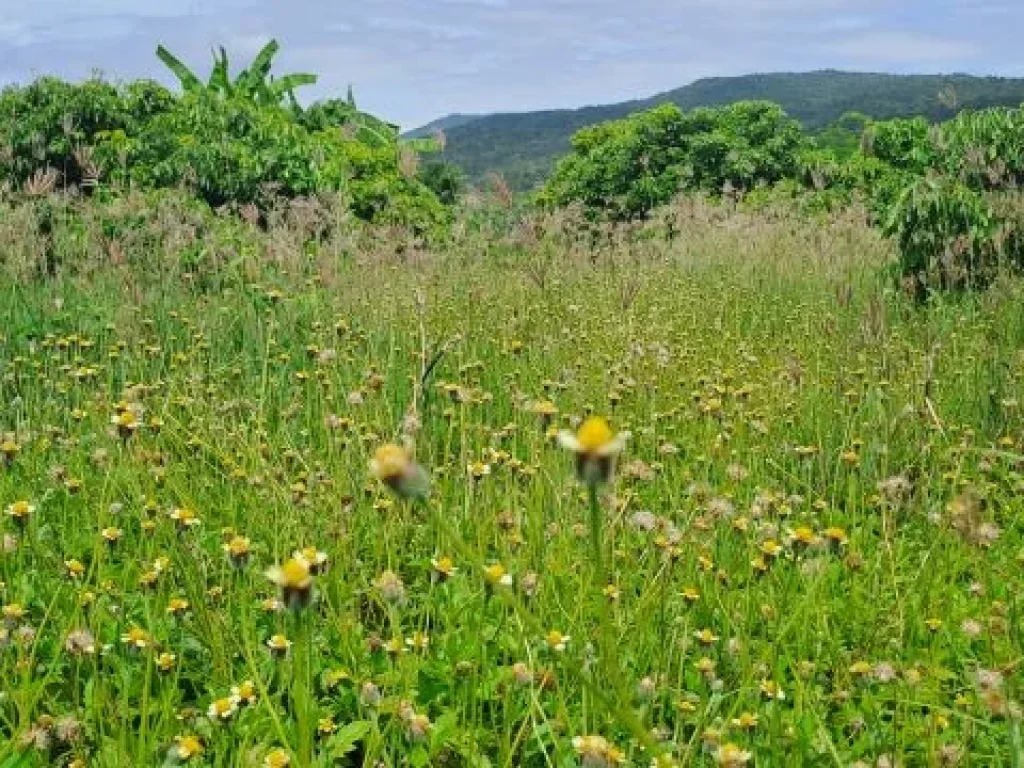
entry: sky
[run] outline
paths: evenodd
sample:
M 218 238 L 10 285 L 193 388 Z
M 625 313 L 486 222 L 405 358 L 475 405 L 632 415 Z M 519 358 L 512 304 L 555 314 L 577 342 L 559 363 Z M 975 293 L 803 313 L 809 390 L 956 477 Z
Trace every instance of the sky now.
M 1024 0 L 363 0 L 0 0 L 0 83 L 22 83 L 45 73 L 77 80 L 98 72 L 112 81 L 151 77 L 171 85 L 174 81 L 153 54 L 160 42 L 205 76 L 214 46 L 222 44 L 241 66 L 272 36 L 282 42 L 275 72 L 312 72 L 321 76 L 317 86 L 304 90 L 306 100 L 343 94 L 351 83 L 359 106 L 411 129 L 448 113 L 516 111 L 607 103 L 649 96 L 707 76 L 830 68 L 866 71 L 1024 75 L 1024 50 L 1017 35 L 1024 26 Z

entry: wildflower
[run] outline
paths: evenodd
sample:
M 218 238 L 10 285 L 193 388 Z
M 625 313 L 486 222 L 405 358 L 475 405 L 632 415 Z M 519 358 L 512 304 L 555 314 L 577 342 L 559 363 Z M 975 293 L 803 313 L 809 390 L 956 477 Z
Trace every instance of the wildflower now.
M 819 540 L 813 529 L 808 526 L 799 526 L 789 533 L 788 539 L 791 545 L 796 549 L 805 549 L 816 544 Z
M 374 580 L 373 585 L 379 596 L 384 601 L 390 603 L 399 603 L 404 601 L 406 593 L 404 584 L 400 577 L 391 570 L 386 570 Z
M 281 566 L 274 566 L 265 573 L 269 579 L 280 587 L 284 604 L 290 609 L 297 609 L 305 607 L 311 602 L 313 594 L 312 579 L 309 566 L 306 561 L 293 558 L 288 560 Z
M 293 559 L 305 562 L 309 568 L 310 574 L 316 576 L 326 572 L 329 558 L 326 553 L 318 550 L 314 547 L 306 547 L 293 553 Z
M 577 475 L 584 484 L 592 486 L 608 482 L 612 475 L 616 458 L 622 451 L 630 436 L 629 432 L 620 432 L 617 436 L 605 420 L 598 417 L 590 417 L 583 422 L 575 435 L 568 431 L 561 431 L 558 438 L 561 445 L 575 454 Z
M 598 735 L 586 735 L 573 738 L 572 743 L 575 750 L 580 757 L 581 765 L 585 768 L 607 768 L 624 762 L 624 755 L 605 738 Z
M 255 685 L 252 681 L 247 680 L 237 686 L 232 687 L 231 692 L 232 696 L 237 699 L 240 706 L 251 706 L 257 699 L 257 693 Z
M 706 656 L 701 658 L 695 663 L 695 667 L 706 680 L 712 680 L 716 675 L 716 663 L 710 658 Z
M 776 541 L 772 539 L 767 539 L 759 547 L 761 553 L 768 558 L 776 558 L 782 553 L 783 549 L 781 545 Z
M 338 730 L 338 726 L 334 719 L 330 716 L 319 719 L 317 727 L 317 733 L 321 736 L 330 736 Z
M 85 567 L 83 563 L 76 559 L 69 559 L 71 560 L 66 560 L 64 564 L 69 578 L 78 580 L 85 574 Z
M 116 428 L 118 435 L 121 439 L 126 441 L 132 437 L 140 427 L 141 423 L 138 414 L 134 408 L 126 407 L 117 412 L 111 419 L 111 424 Z
M 5 465 L 10 466 L 14 461 L 20 450 L 19 446 L 12 438 L 8 438 L 0 442 L 0 461 Z
M 170 514 L 170 518 L 175 522 L 176 526 L 179 531 L 185 531 L 200 524 L 201 520 L 196 512 L 189 508 L 174 508 Z
M 925 624 L 928 629 L 933 633 L 938 631 L 943 626 L 943 622 L 940 618 L 932 617 L 925 620 Z
M 760 690 L 763 696 L 768 699 L 781 701 L 785 699 L 785 694 L 782 688 L 777 682 L 769 680 L 763 680 L 760 685 Z
M 617 601 L 621 596 L 621 591 L 615 584 L 609 584 L 602 589 L 602 594 L 609 600 L 613 602 Z
M 532 412 L 539 417 L 543 428 L 547 429 L 554 417 L 558 414 L 558 409 L 552 401 L 548 400 L 543 400 L 534 403 L 531 408 Z
M 18 500 L 7 506 L 5 512 L 18 526 L 24 526 L 36 510 L 35 506 L 24 500 Z
M 292 643 L 284 634 L 275 634 L 267 640 L 267 645 L 273 656 L 284 656 L 291 647 Z
M 738 718 L 733 718 L 731 722 L 733 726 L 742 730 L 752 731 L 756 728 L 759 722 L 759 717 L 755 714 L 748 712 L 744 712 Z
M 167 652 L 161 652 L 154 661 L 161 672 L 168 672 L 172 670 L 176 662 L 177 658 L 175 654 Z
M 713 633 L 710 629 L 706 628 L 696 632 L 694 632 L 694 636 L 701 645 L 706 646 L 712 645 L 720 638 Z
M 728 768 L 740 768 L 748 763 L 752 757 L 751 753 L 732 743 L 727 743 L 719 746 L 714 753 L 715 764 Z
M 12 603 L 4 605 L 0 613 L 7 625 L 13 627 L 26 616 L 27 612 L 25 608 L 19 603 Z
M 291 759 L 288 753 L 284 749 L 277 748 L 268 753 L 265 758 L 263 764 L 263 768 L 288 768 L 291 764 Z
M 692 604 L 700 600 L 701 594 L 699 590 L 692 586 L 688 586 L 682 590 L 681 595 L 685 601 Z
M 112 546 L 119 542 L 123 535 L 123 531 L 119 528 L 110 526 L 112 527 L 106 527 L 101 530 L 101 536 L 105 541 L 108 544 Z
M 539 577 L 537 573 L 530 571 L 523 575 L 520 581 L 520 588 L 524 596 L 531 599 L 536 594 L 539 584 Z M 509 583 L 511 583 L 511 577 L 509 577 Z
M 827 527 L 823 532 L 824 537 L 832 548 L 837 550 L 844 546 L 848 543 L 849 539 L 848 535 L 842 527 Z
M 427 715 L 417 713 L 413 713 L 405 719 L 406 729 L 406 734 L 410 741 L 417 743 L 423 742 L 426 738 L 433 726 Z
M 513 678 L 518 685 L 523 686 L 527 685 L 533 681 L 533 675 L 528 665 L 522 662 L 517 662 L 513 664 L 511 669 Z
M 429 645 L 429 636 L 425 633 L 417 630 L 413 635 L 406 639 L 405 643 L 408 648 L 413 651 L 425 651 Z
M 244 567 L 247 563 L 251 555 L 251 542 L 247 537 L 235 535 L 228 541 L 224 544 L 222 548 L 232 566 L 236 568 Z
M 186 735 L 175 738 L 174 757 L 181 762 L 186 762 L 194 758 L 200 757 L 204 750 L 203 744 L 199 738 L 193 735 Z
M 382 698 L 382 694 L 378 686 L 371 681 L 365 681 L 360 688 L 360 701 L 364 707 L 372 708 L 377 706 L 380 702 Z
M 214 721 L 218 721 L 222 722 L 231 719 L 237 711 L 238 707 L 238 699 L 232 695 L 214 700 L 210 705 L 207 712 L 209 718 Z
M 490 464 L 479 461 L 467 465 L 467 471 L 472 480 L 479 480 L 491 474 L 491 468 Z
M 446 556 L 436 558 L 432 558 L 431 561 L 434 577 L 437 581 L 442 582 L 446 581 L 455 573 L 456 569 L 451 558 Z
M 369 465 L 370 473 L 400 496 L 408 498 L 423 498 L 429 493 L 430 480 L 426 470 L 415 461 L 410 447 L 386 444 L 378 448 Z
M 506 587 L 511 586 L 513 582 L 511 574 L 507 573 L 503 565 L 498 562 L 484 568 L 484 576 L 486 585 L 490 589 L 495 589 L 499 587 Z
M 152 639 L 148 632 L 137 626 L 133 626 L 128 632 L 122 634 L 121 639 L 122 643 L 134 650 L 142 650 L 152 645 Z
M 78 629 L 70 632 L 66 638 L 64 646 L 66 651 L 73 656 L 83 656 L 96 654 L 96 644 L 93 636 L 87 629 Z
M 550 630 L 545 637 L 546 642 L 549 648 L 554 651 L 559 653 L 564 652 L 570 639 L 569 635 L 564 635 L 560 632 L 556 630 Z
M 188 601 L 182 598 L 172 598 L 169 602 L 167 608 L 167 613 L 174 616 L 180 615 L 184 613 L 189 609 L 190 605 Z

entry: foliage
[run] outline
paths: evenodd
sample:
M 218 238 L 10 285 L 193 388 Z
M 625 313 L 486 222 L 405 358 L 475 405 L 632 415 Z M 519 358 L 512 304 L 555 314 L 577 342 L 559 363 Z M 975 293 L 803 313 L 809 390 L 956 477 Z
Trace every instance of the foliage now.
M 185 93 L 196 93 L 204 91 L 209 94 L 215 94 L 223 98 L 237 98 L 252 101 L 260 105 L 280 106 L 286 103 L 294 107 L 298 106 L 294 93 L 297 88 L 317 83 L 317 76 L 303 72 L 274 78 L 270 74 L 274 58 L 280 49 L 279 43 L 272 39 L 258 52 L 252 63 L 232 80 L 228 55 L 224 48 L 220 47 L 214 57 L 214 64 L 205 86 L 197 75 L 161 44 L 157 49 L 157 56 L 175 75 Z
M 849 131 L 835 131 L 835 123 L 851 112 L 858 112 L 875 120 L 920 116 L 932 123 L 949 119 L 964 109 L 981 110 L 998 106 L 1017 106 L 1024 102 L 1024 79 L 951 75 L 899 75 L 824 71 L 816 72 L 763 74 L 702 79 L 686 86 L 642 100 L 579 109 L 471 116 L 451 116 L 409 134 L 428 135 L 436 126 L 444 129 L 448 137 L 447 156 L 476 184 L 483 183 L 490 172 L 500 173 L 517 192 L 530 192 L 549 178 L 559 158 L 571 151 L 571 135 L 590 125 L 620 119 L 663 103 L 674 103 L 685 111 L 707 106 L 720 106 L 740 101 L 761 100 L 777 103 L 810 134 L 824 133 L 823 146 L 838 149 L 833 143 L 837 138 L 850 148 Z
M 402 152 L 432 150 L 433 141 L 400 142 L 395 127 L 356 109 L 352 100 L 317 103 L 304 110 L 294 102 L 293 89 L 312 80 L 303 74 L 272 78 L 269 71 L 279 46 L 272 40 L 246 69 L 231 79 L 226 52 L 221 50 L 206 84 L 163 48 L 160 56 L 178 75 L 185 91 L 179 96 L 148 80 L 118 86 L 94 79 L 77 85 L 46 77 L 23 87 L 6 88 L 0 96 L 0 179 L 12 187 L 46 193 L 56 188 L 118 195 L 130 186 L 146 189 L 185 187 L 211 206 L 257 204 L 265 207 L 276 195 L 291 198 L 342 192 L 350 202 L 353 213 L 367 221 L 407 227 L 414 235 L 443 238 L 449 217 L 429 187 L 401 169 Z
M 452 206 L 459 202 L 465 190 L 466 183 L 465 178 L 459 169 L 453 164 L 441 161 L 422 163 L 418 170 L 418 179 L 434 192 L 435 196 L 445 205 Z
M 743 102 L 726 107 L 696 109 L 686 114 L 671 104 L 581 131 L 573 139 L 573 154 L 562 161 L 540 198 L 544 205 L 562 206 L 578 201 L 591 211 L 607 213 L 616 218 L 632 218 L 645 215 L 683 191 L 718 194 L 726 187 L 742 190 L 794 176 L 796 152 L 804 141 L 799 127 L 776 104 Z
M 1014 266 L 1024 266 L 1024 251 L 1017 251 L 1019 234 L 1006 229 L 1007 222 L 997 215 L 985 197 L 961 182 L 950 178 L 930 176 L 918 179 L 905 188 L 889 213 L 882 231 L 896 239 L 900 255 L 899 270 L 918 297 L 923 299 L 929 291 L 984 287 L 997 276 L 1006 258 Z

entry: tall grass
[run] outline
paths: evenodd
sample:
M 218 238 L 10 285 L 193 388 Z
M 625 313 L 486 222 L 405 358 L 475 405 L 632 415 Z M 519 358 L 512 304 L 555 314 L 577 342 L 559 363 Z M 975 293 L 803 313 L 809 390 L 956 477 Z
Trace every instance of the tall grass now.
M 574 217 L 495 222 L 476 211 L 445 250 L 429 252 L 408 236 L 357 229 L 329 204 L 272 211 L 263 225 L 196 213 L 172 198 L 87 204 L 49 201 L 52 228 L 39 231 L 37 202 L 0 211 L 0 441 L 15 447 L 0 469 L 0 509 L 23 499 L 35 507 L 25 522 L 5 514 L 0 572 L 6 619 L 0 645 L 0 765 L 265 764 L 287 756 L 293 765 L 608 765 L 614 762 L 694 765 L 1020 765 L 1021 621 L 1024 323 L 1022 285 L 1008 278 L 986 293 L 914 306 L 883 277 L 891 250 L 852 213 L 812 222 L 782 211 L 753 214 L 685 202 L 630 230 L 597 231 Z M 587 496 L 552 436 L 593 412 L 634 435 L 599 503 L 604 579 L 596 578 Z M 404 430 L 434 482 L 423 505 L 394 496 L 366 471 L 374 450 Z M 282 611 L 264 571 L 310 545 L 330 558 L 309 608 Z M 217 723 L 208 707 L 248 680 L 256 700 Z M 235 534 L 251 539 L 250 559 L 233 563 L 222 547 Z M 407 418 L 424 364 L 442 350 L 411 421 Z M 120 409 L 140 412 L 141 427 L 124 435 L 110 422 Z M 559 410 L 549 425 L 534 406 L 547 399 Z M 489 581 L 495 563 L 513 577 L 511 587 Z M 174 510 L 192 509 L 202 522 L 186 528 Z M 292 642 L 284 655 L 267 648 L 276 633 Z M 146 632 L 145 648 L 125 642 L 134 626 Z M 95 654 L 74 644 L 95 637 Z

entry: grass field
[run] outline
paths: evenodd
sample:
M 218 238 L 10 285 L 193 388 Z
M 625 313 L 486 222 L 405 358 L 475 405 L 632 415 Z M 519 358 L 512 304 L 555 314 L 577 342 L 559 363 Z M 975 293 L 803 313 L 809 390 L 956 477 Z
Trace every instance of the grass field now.
M 41 251 L 10 212 L 0 226 L 7 249 L 0 259 L 0 526 L 0 765 L 423 766 L 726 765 L 1023 766 L 1024 564 L 1024 286 L 1006 280 L 984 294 L 915 307 L 882 277 L 889 247 L 851 217 L 813 224 L 788 216 L 729 214 L 697 208 L 678 211 L 676 239 L 638 236 L 595 247 L 556 234 L 488 252 L 469 236 L 442 254 L 354 252 L 339 234 L 311 253 L 294 221 L 262 233 L 246 228 L 195 263 L 188 237 L 172 237 L 174 211 L 150 227 L 164 234 L 113 248 L 86 233 L 53 278 L 28 278 Z M 556 436 L 591 413 L 629 434 L 611 482 L 588 490 Z M 427 498 L 404 498 L 367 468 L 380 447 L 406 436 L 433 482 Z M 283 591 L 266 574 L 274 565 L 286 566 Z

